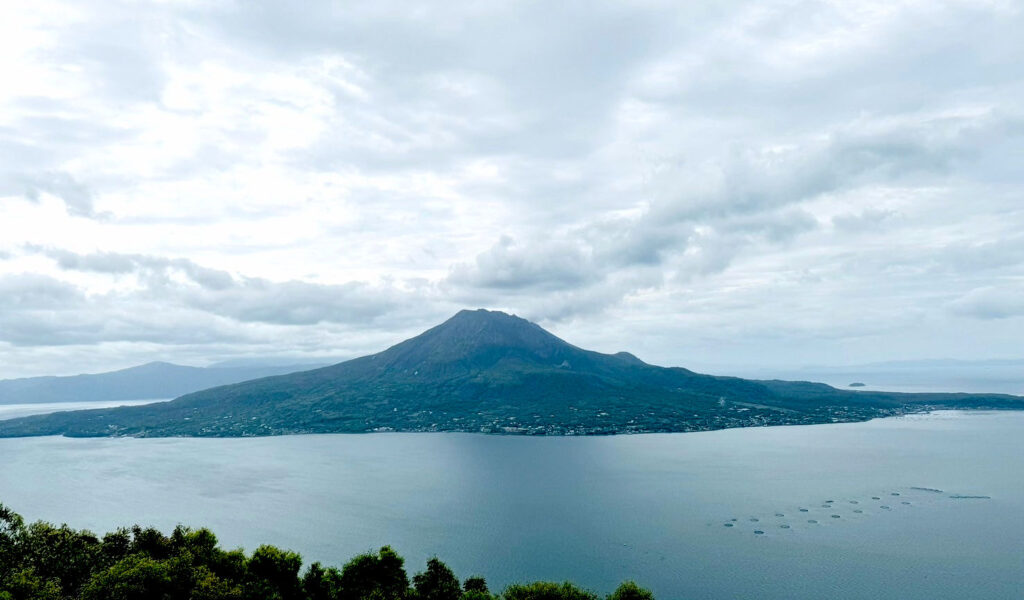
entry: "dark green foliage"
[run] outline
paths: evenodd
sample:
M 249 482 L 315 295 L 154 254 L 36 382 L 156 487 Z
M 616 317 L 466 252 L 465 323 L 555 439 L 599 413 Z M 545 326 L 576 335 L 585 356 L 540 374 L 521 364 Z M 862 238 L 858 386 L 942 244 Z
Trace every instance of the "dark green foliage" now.
M 596 595 L 567 583 L 539 583 L 510 585 L 501 595 L 491 595 L 483 577 L 469 577 L 461 587 L 455 573 L 436 557 L 428 560 L 425 571 L 416 574 L 410 587 L 403 560 L 391 547 L 384 546 L 377 552 L 357 555 L 339 569 L 314 563 L 300 576 L 302 561 L 299 554 L 267 545 L 260 546 L 248 558 L 242 550 L 225 551 L 218 546 L 216 537 L 210 530 L 178 527 L 167 537 L 154 528 L 130 527 L 106 534 L 101 540 L 89 532 L 38 522 L 26 526 L 20 516 L 0 504 L 0 600 L 598 600 Z M 649 592 L 626 581 L 607 600 L 654 600 Z
M 132 551 L 132 534 L 130 530 L 121 528 L 115 531 L 107 533 L 103 538 L 100 545 L 99 554 L 99 563 L 103 566 L 108 567 L 128 556 Z
M 145 554 L 154 559 L 161 560 L 168 558 L 171 554 L 172 549 L 170 545 L 170 540 L 165 537 L 160 531 L 153 528 L 148 528 L 144 529 L 137 525 L 132 528 L 132 542 L 130 548 L 132 554 L 140 553 Z
M 255 600 L 293 600 L 301 597 L 301 586 L 298 576 L 302 562 L 299 554 L 267 545 L 258 547 L 247 563 L 247 576 L 246 597 Z
M 467 592 L 479 592 L 485 594 L 489 592 L 485 579 L 479 576 L 471 576 L 466 579 L 463 585 L 463 589 Z
M 458 579 L 451 570 L 445 564 L 435 557 L 428 559 L 426 571 L 415 575 L 413 581 L 415 592 L 415 597 L 419 600 L 459 600 L 462 594 L 462 590 Z
M 653 600 L 654 598 L 651 591 L 640 587 L 634 581 L 626 581 L 621 584 L 614 592 L 607 597 L 607 600 Z
M 342 567 L 340 581 L 339 598 L 343 600 L 362 600 L 370 598 L 377 600 L 397 600 L 405 597 L 409 587 L 408 579 L 404 569 L 404 561 L 390 546 L 383 546 L 378 553 L 367 553 L 356 556 Z
M 18 565 L 15 555 L 15 550 L 19 546 L 24 535 L 24 522 L 22 517 L 4 505 L 0 503 L 0 579 L 6 578 Z
M 218 577 L 204 567 L 197 567 L 192 577 L 191 596 L 182 596 L 195 600 L 242 600 L 243 596 L 241 586 L 230 581 Z
M 187 552 L 192 558 L 195 563 L 210 566 L 215 562 L 217 553 L 217 537 L 207 529 L 192 530 L 179 525 L 172 533 L 169 540 L 172 553 L 178 555 Z
M 56 579 L 45 579 L 38 576 L 33 569 L 28 568 L 10 573 L 0 588 L 0 599 L 5 600 L 9 599 L 14 600 L 58 600 L 62 598 L 60 586 Z
M 224 552 L 218 548 L 216 536 L 207 529 L 192 530 L 179 525 L 165 542 L 171 553 L 170 559 L 166 561 L 171 574 L 171 597 L 216 600 L 242 600 L 244 588 L 247 584 L 250 589 L 268 585 L 252 577 L 247 577 L 247 562 L 243 552 Z M 275 597 L 271 589 L 267 594 L 268 599 Z M 268 562 L 264 556 L 264 569 Z
M 23 556 L 24 566 L 32 568 L 37 576 L 44 580 L 55 580 L 65 595 L 76 595 L 100 562 L 100 541 L 88 531 L 75 531 L 64 525 L 57 527 L 47 523 L 37 522 L 28 526 L 17 551 Z
M 116 563 L 108 569 L 93 576 L 85 587 L 81 595 L 82 600 L 158 600 L 170 597 L 171 587 L 171 574 L 167 564 L 141 554 L 134 554 Z
M 515 584 L 506 588 L 502 595 L 503 600 L 598 600 L 598 595 L 579 588 L 568 582 L 561 583 L 545 582 L 536 582 L 529 584 Z
M 314 562 L 303 576 L 302 583 L 303 594 L 310 600 L 331 600 L 340 597 L 341 581 L 341 572 L 333 567 L 323 568 L 319 562 Z
M 219 576 L 230 581 L 241 581 L 245 576 L 247 559 L 244 552 L 240 549 L 237 549 L 225 552 L 220 552 L 216 558 L 216 563 L 214 569 Z

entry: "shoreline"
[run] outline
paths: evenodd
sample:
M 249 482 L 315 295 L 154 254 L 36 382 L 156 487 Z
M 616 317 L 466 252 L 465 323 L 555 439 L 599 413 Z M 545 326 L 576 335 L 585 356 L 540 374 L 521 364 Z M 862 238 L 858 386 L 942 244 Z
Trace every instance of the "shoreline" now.
M 728 431 L 791 427 L 814 427 L 826 425 L 846 425 L 943 413 L 964 414 L 987 414 L 1009 412 L 1024 412 L 1022 408 L 959 408 L 935 407 L 919 410 L 907 410 L 896 414 L 873 416 L 861 419 L 799 423 L 787 423 L 743 425 L 703 429 L 656 431 L 634 431 L 563 433 L 543 433 L 492 431 L 476 431 L 452 429 L 341 431 L 305 432 L 301 431 L 260 435 L 78 435 L 58 434 L 15 436 L 0 436 L 0 440 L 51 438 L 84 439 L 151 439 L 204 440 L 255 439 L 296 437 L 393 435 L 430 434 L 483 436 L 504 438 L 567 439 L 595 438 L 714 433 Z

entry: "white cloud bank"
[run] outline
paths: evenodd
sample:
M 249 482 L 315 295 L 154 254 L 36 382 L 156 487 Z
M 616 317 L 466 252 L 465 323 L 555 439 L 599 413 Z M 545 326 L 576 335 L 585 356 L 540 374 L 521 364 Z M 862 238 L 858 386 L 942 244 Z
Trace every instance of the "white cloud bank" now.
M 116 2 L 15 2 L 0 6 L 0 300 L 0 376 L 103 370 L 154 359 L 199 363 L 247 355 L 350 356 L 377 350 L 468 306 L 507 309 L 532 318 L 578 344 L 608 351 L 628 349 L 649 360 L 694 368 L 855 362 L 932 357 L 1020 357 L 1024 310 L 1019 301 L 1024 273 L 1024 37 L 1024 9 L 1015 2 L 785 2 L 483 3 L 410 7 L 404 3 Z

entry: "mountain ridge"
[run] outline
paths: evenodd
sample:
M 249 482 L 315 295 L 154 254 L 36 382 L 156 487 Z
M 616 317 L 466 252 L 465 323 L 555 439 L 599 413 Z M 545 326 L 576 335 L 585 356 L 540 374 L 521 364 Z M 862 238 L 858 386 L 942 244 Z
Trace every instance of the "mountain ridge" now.
M 143 364 L 107 372 L 60 376 L 41 376 L 0 380 L 0 404 L 22 404 L 157 399 L 166 399 L 212 387 L 273 375 L 285 374 L 308 368 L 300 365 L 285 365 L 241 367 L 194 367 L 162 361 L 153 361 Z
M 461 311 L 444 322 L 378 353 L 311 370 L 267 377 L 190 393 L 169 402 L 153 405 L 61 413 L 0 422 L 0 436 L 36 435 L 239 436 L 307 433 L 391 431 L 470 431 L 496 433 L 585 434 L 704 430 L 731 427 L 853 421 L 936 407 L 997 408 L 1024 408 L 1024 398 L 1003 395 L 909 394 L 849 391 L 811 382 L 759 381 L 697 373 L 683 368 L 651 365 L 626 352 L 604 354 L 576 347 L 533 323 L 513 315 L 480 309 Z

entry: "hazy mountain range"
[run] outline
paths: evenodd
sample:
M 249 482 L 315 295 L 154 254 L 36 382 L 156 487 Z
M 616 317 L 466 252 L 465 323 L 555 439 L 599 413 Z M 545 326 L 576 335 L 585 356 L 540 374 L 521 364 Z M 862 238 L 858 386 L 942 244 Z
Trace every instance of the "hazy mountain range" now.
M 773 377 L 811 380 L 825 382 L 838 387 L 846 387 L 853 382 L 866 383 L 866 389 L 894 391 L 919 392 L 953 390 L 978 393 L 993 393 L 1024 394 L 1024 360 L 964 360 L 934 359 L 930 360 L 898 361 L 841 366 L 809 366 L 787 369 L 772 369 L 754 368 L 742 369 L 743 375 L 756 378 Z
M 164 362 L 151 362 L 143 365 L 105 373 L 59 377 L 55 376 L 0 380 L 0 404 L 106 401 L 151 399 L 166 399 L 217 386 L 308 369 L 316 365 L 279 364 L 275 365 L 216 365 L 205 368 L 178 365 Z
M 575 347 L 526 320 L 499 312 L 462 311 L 442 324 L 382 352 L 327 367 L 247 381 L 191 393 L 168 403 L 59 413 L 0 421 L 0 436 L 65 434 L 75 436 L 238 436 L 336 432 L 401 431 L 470 431 L 545 434 L 587 434 L 700 430 L 774 424 L 799 424 L 859 420 L 934 407 L 1024 409 L 1024 398 L 997 394 L 909 394 L 843 390 L 811 382 L 759 381 L 699 374 L 682 368 L 666 368 L 647 364 L 629 353 L 603 354 Z

